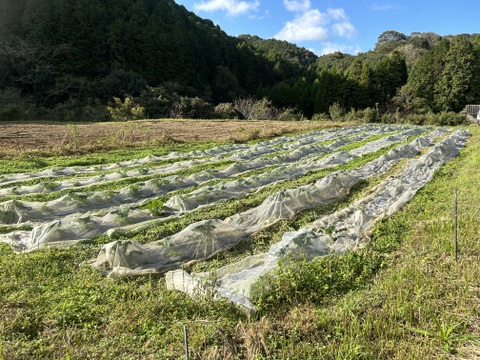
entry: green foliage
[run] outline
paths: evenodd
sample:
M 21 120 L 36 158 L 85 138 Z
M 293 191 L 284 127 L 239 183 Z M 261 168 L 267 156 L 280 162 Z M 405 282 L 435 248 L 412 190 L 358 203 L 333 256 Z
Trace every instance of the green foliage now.
M 382 264 L 383 260 L 381 256 L 362 251 L 356 251 L 345 255 L 324 257 L 310 261 L 294 258 L 288 259 L 281 263 L 279 269 L 275 274 L 265 276 L 259 283 L 258 288 L 255 292 L 257 296 L 255 302 L 261 311 L 270 311 L 275 307 L 278 312 L 278 307 L 288 308 L 299 304 L 310 303 L 319 305 L 328 299 L 359 288 L 378 271 Z
M 413 331 L 431 338 L 431 344 L 438 344 L 446 353 L 454 353 L 456 347 L 466 342 L 472 342 L 476 345 L 480 345 L 480 336 L 466 333 L 466 324 L 450 318 L 447 322 L 441 322 L 436 318 L 434 319 L 435 327 L 434 331 L 418 329 L 410 329 Z
M 324 113 L 316 113 L 312 116 L 311 120 L 316 121 L 328 121 L 332 120 L 328 114 Z
M 375 48 L 375 51 L 388 54 L 397 49 L 405 43 L 408 37 L 404 34 L 394 30 L 388 30 L 379 35 Z
M 132 71 L 128 71 L 121 69 L 114 69 L 109 75 L 102 79 L 101 89 L 101 93 L 107 96 L 124 97 L 132 96 L 135 97 L 140 95 L 147 87 L 147 83 L 141 76 L 136 73 Z
M 219 118 L 220 119 L 237 119 L 241 118 L 242 115 L 237 111 L 232 103 L 219 103 L 215 108 L 214 113 L 215 117 Z
M 145 109 L 137 104 L 135 104 L 132 98 L 128 97 L 123 101 L 119 98 L 115 97 L 112 105 L 107 107 L 111 117 L 115 121 L 119 121 L 134 120 L 143 118 Z
M 329 112 L 330 116 L 333 121 L 338 121 L 342 119 L 345 114 L 345 109 L 337 102 L 329 106 Z
M 10 104 L 3 107 L 0 111 L 0 121 L 11 121 L 20 120 L 25 118 L 25 113 L 22 108 L 17 105 Z

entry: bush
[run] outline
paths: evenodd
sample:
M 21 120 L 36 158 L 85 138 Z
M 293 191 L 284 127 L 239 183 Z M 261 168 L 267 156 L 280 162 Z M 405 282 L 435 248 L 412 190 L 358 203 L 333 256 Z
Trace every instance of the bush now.
M 337 102 L 329 106 L 329 113 L 332 120 L 337 121 L 341 121 L 345 114 L 345 109 Z
M 111 116 L 112 120 L 117 121 L 134 120 L 144 118 L 144 108 L 134 102 L 133 98 L 127 97 L 124 102 L 119 98 L 114 97 L 114 103 L 106 107 Z
M 14 121 L 23 119 L 26 115 L 24 110 L 19 106 L 14 104 L 10 104 L 0 109 L 0 121 Z
M 433 125 L 450 126 L 454 126 L 463 125 L 467 123 L 467 118 L 465 114 L 461 114 L 453 112 L 442 112 L 438 114 L 436 114 L 436 118 L 434 123 L 431 124 Z
M 128 71 L 121 69 L 114 69 L 108 76 L 102 79 L 100 87 L 103 95 L 109 98 L 114 97 L 139 96 L 147 87 L 146 81 L 138 74 L 132 71 Z
M 296 109 L 292 108 L 286 108 L 279 112 L 278 116 L 277 114 L 277 119 L 283 121 L 300 121 L 304 119 L 303 114 L 299 113 Z
M 192 98 L 188 97 L 181 97 L 180 102 L 182 111 L 178 114 L 180 118 L 197 119 L 209 119 L 213 117 L 214 111 L 213 106 L 209 103 L 197 97 Z
M 22 119 L 27 116 L 27 109 L 29 108 L 19 89 L 12 88 L 8 88 L 0 92 L 0 121 L 14 121 Z
M 257 100 L 252 97 L 247 98 L 237 99 L 234 102 L 234 106 L 237 111 L 242 114 L 245 119 L 252 120 L 272 120 L 277 119 L 279 112 L 272 104 L 271 101 L 266 98 L 262 98 L 261 100 Z
M 429 113 L 412 114 L 405 118 L 407 122 L 416 125 L 425 125 L 454 126 L 463 125 L 467 123 L 467 118 L 465 114 L 461 114 L 453 112 L 445 112 L 437 113 L 427 112 Z
M 215 107 L 214 111 L 214 115 L 216 118 L 223 119 L 238 119 L 242 118 L 242 114 L 241 114 L 237 111 L 232 103 L 220 103 Z
M 110 119 L 110 115 L 106 108 L 97 100 L 90 99 L 89 101 L 84 102 L 75 99 L 71 99 L 66 102 L 59 104 L 52 110 L 47 110 L 46 116 L 57 121 L 71 122 L 82 121 L 106 121 Z
M 331 119 L 329 115 L 325 113 L 317 113 L 312 116 L 311 120 L 316 121 L 331 121 Z
M 365 122 L 370 123 L 375 123 L 380 121 L 380 115 L 378 110 L 369 107 L 362 110 L 358 110 L 357 113 L 358 118 Z
M 180 102 L 180 96 L 175 93 L 168 92 L 164 87 L 150 87 L 142 92 L 140 96 L 136 99 L 140 105 L 144 108 L 146 118 L 167 118 L 172 117 L 172 109 L 176 103 Z

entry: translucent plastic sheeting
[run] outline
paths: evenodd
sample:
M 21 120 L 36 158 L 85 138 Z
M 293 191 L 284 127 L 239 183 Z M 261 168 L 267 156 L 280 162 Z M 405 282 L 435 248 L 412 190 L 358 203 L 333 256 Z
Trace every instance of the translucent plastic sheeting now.
M 54 222 L 48 222 L 35 227 L 32 231 L 16 231 L 8 234 L 0 235 L 0 242 L 7 242 L 19 250 L 28 250 L 37 249 L 43 246 L 59 246 L 60 239 L 71 244 L 73 240 L 81 241 L 107 232 L 112 237 L 127 235 L 164 222 L 164 219 L 152 219 L 148 211 L 132 210 L 138 203 L 132 198 L 129 204 L 111 207 L 99 212 L 88 212 L 84 214 L 74 214 L 79 205 L 86 210 L 92 204 L 99 206 L 126 202 L 132 194 L 132 189 L 107 196 L 102 192 L 96 193 L 94 199 L 86 197 L 75 200 L 69 195 L 42 206 L 32 203 L 28 204 L 15 201 L 3 203 L 11 207 L 2 213 L 11 217 L 2 219 L 11 223 L 25 221 L 24 214 L 29 214 L 28 220 L 36 219 L 45 221 L 50 218 Z M 425 130 L 420 128 L 415 128 L 396 135 L 374 141 L 375 146 L 365 145 L 357 149 L 343 152 L 343 156 L 339 157 L 334 154 L 319 161 L 308 161 L 278 168 L 260 175 L 244 179 L 240 179 L 211 187 L 204 187 L 193 193 L 194 201 L 180 203 L 175 196 L 167 203 L 169 207 L 166 216 L 178 214 L 208 204 L 242 196 L 259 188 L 278 181 L 295 178 L 317 169 L 338 165 L 329 158 L 333 156 L 340 163 L 344 163 L 363 154 L 393 144 Z M 370 134 L 362 134 L 345 139 L 341 139 L 324 147 L 310 145 L 278 158 L 259 159 L 268 162 L 278 163 L 280 158 L 284 161 L 301 159 L 310 153 L 325 154 L 348 143 L 355 142 L 370 136 Z M 162 178 L 162 184 L 153 181 L 147 182 L 137 189 L 135 194 L 137 199 L 145 194 L 162 193 L 179 184 L 191 184 L 192 177 L 198 177 L 197 173 L 189 178 L 190 182 L 168 181 Z M 255 162 L 244 164 L 237 164 L 217 173 L 216 177 L 229 176 L 233 173 L 243 171 L 247 167 L 256 167 Z M 128 212 L 128 221 L 120 218 L 116 214 Z M 70 211 L 72 215 L 55 216 Z M 145 188 L 151 184 L 156 184 L 157 188 Z M 206 172 L 211 180 L 212 173 Z M 203 176 L 200 180 L 206 180 Z
M 133 184 L 116 191 L 99 191 L 92 193 L 71 193 L 54 200 L 45 202 L 33 202 L 17 200 L 11 200 L 0 204 L 0 224 L 17 224 L 25 222 L 44 222 L 79 212 L 93 211 L 121 205 L 128 204 L 132 207 L 141 205 L 142 201 L 160 196 L 172 191 L 192 186 L 196 186 L 206 181 L 230 177 L 248 170 L 258 169 L 266 166 L 279 165 L 297 161 L 311 154 L 324 154 L 344 145 L 364 139 L 368 135 L 363 135 L 363 137 L 343 138 L 325 147 L 312 145 L 308 145 L 286 154 L 272 158 L 261 158 L 256 161 L 235 163 L 223 170 L 207 170 L 185 177 L 174 175 L 159 179 L 154 179 L 141 183 Z M 363 148 L 374 149 L 381 143 L 391 143 L 413 133 L 417 133 L 425 130 L 418 128 L 409 130 L 397 135 L 375 141 L 373 145 L 367 145 L 354 151 L 361 153 Z M 253 188 L 255 184 L 248 185 Z M 347 158 L 347 153 L 342 157 Z M 347 162 L 346 158 L 341 162 Z
M 337 129 L 298 135 L 292 138 L 282 137 L 283 143 L 278 140 L 272 144 L 259 143 L 248 148 L 239 150 L 233 153 L 222 154 L 207 158 L 197 158 L 192 160 L 180 161 L 170 164 L 154 167 L 152 163 L 160 161 L 161 157 L 151 157 L 152 162 L 148 162 L 147 158 L 123 163 L 118 167 L 112 164 L 101 167 L 76 168 L 63 168 L 56 168 L 46 173 L 68 174 L 72 173 L 72 169 L 76 169 L 76 174 L 89 173 L 93 168 L 111 172 L 89 177 L 77 177 L 60 181 L 48 181 L 32 185 L 22 185 L 16 182 L 16 186 L 0 188 L 0 197 L 7 196 L 54 192 L 69 189 L 78 189 L 101 183 L 105 183 L 126 178 L 136 177 L 140 179 L 145 176 L 158 175 L 174 172 L 194 166 L 204 164 L 211 164 L 223 160 L 252 160 L 259 157 L 281 151 L 302 148 L 313 143 L 337 139 L 366 131 L 379 131 L 378 127 L 366 126 L 355 128 L 346 128 L 344 132 Z M 36 177 L 41 178 L 46 176 L 44 172 L 32 174 L 31 179 Z M 150 165 L 133 169 L 129 169 L 130 162 L 132 166 L 145 165 Z M 12 174 L 9 178 L 15 178 L 26 174 Z
M 281 241 L 273 245 L 267 253 L 249 257 L 238 262 L 221 268 L 216 271 L 217 280 L 214 286 L 218 296 L 227 298 L 248 311 L 254 311 L 254 306 L 250 298 L 255 295 L 255 291 L 261 291 L 257 285 L 260 278 L 278 268 L 279 260 L 290 255 L 302 255 L 307 259 L 346 252 L 358 248 L 368 238 L 375 223 L 380 218 L 391 215 L 412 199 L 416 192 L 432 179 L 435 171 L 446 162 L 454 158 L 465 145 L 469 133 L 463 129 L 456 132 L 433 147 L 429 152 L 417 159 L 409 161 L 396 175 L 385 180 L 377 186 L 370 194 L 341 210 L 326 216 L 295 232 L 286 232 L 283 236 Z M 166 274 L 167 288 L 180 290 L 193 295 L 205 291 L 205 286 L 213 286 L 209 281 L 209 274 L 203 273 L 189 275 L 181 269 Z
M 153 243 L 142 245 L 132 242 L 117 241 L 104 246 L 96 260 L 91 263 L 95 266 L 110 271 L 114 275 L 122 275 L 129 274 L 134 275 L 152 272 L 163 272 L 167 270 L 177 268 L 188 261 L 201 261 L 209 258 L 219 252 L 227 250 L 252 234 L 268 227 L 282 219 L 291 219 L 300 211 L 336 201 L 346 196 L 354 185 L 367 178 L 384 173 L 403 158 L 412 156 L 420 151 L 443 131 L 438 130 L 429 135 L 397 148 L 356 170 L 335 172 L 316 182 L 299 188 L 281 191 L 267 198 L 261 205 L 222 220 L 216 219 L 207 220 L 192 224 L 180 232 L 174 235 Z
M 133 169 L 121 169 L 115 172 L 107 173 L 89 177 L 79 177 L 67 179 L 59 181 L 53 181 L 43 182 L 33 185 L 16 186 L 7 188 L 0 188 L 0 197 L 5 196 L 36 194 L 43 194 L 70 189 L 78 189 L 87 187 L 92 185 L 96 185 L 133 177 L 138 178 L 140 182 L 142 178 L 147 176 L 167 174 L 190 168 L 194 166 L 205 164 L 212 164 L 212 167 L 217 162 L 223 160 L 215 157 L 213 158 L 183 161 L 159 167 L 145 167 Z
M 420 129 L 416 129 L 411 131 L 382 139 L 374 141 L 356 149 L 348 151 L 341 151 L 321 160 L 296 163 L 289 165 L 285 165 L 252 177 L 242 178 L 227 182 L 223 182 L 214 186 L 202 187 L 190 193 L 175 196 L 165 203 L 166 211 L 173 211 L 176 213 L 180 213 L 213 203 L 218 201 L 244 197 L 244 196 L 265 186 L 274 184 L 278 182 L 297 178 L 311 172 L 344 164 L 367 153 L 373 152 L 401 141 L 412 135 L 418 135 L 419 131 L 424 132 Z M 325 150 L 318 149 L 317 154 L 328 153 L 328 147 L 324 147 Z
M 301 134 L 291 137 L 283 136 L 269 140 L 260 142 L 252 146 L 245 144 L 231 144 L 219 146 L 209 149 L 192 151 L 188 153 L 184 153 L 176 151 L 162 156 L 157 156 L 151 155 L 144 158 L 109 164 L 103 164 L 92 166 L 82 166 L 56 167 L 37 172 L 0 175 L 0 185 L 4 185 L 37 178 L 51 178 L 98 172 L 104 172 L 120 170 L 135 166 L 146 165 L 161 161 L 184 158 L 195 158 L 217 156 L 232 154 L 240 154 L 244 149 L 246 152 L 245 158 L 250 158 L 247 156 L 262 153 L 268 153 L 268 149 L 272 149 L 279 144 L 284 143 L 292 143 L 305 141 L 308 142 L 309 137 L 319 136 L 321 132 L 311 132 L 313 133 Z M 332 134 L 334 136 L 340 133 L 339 129 L 325 130 L 324 132 L 327 137 Z M 354 127 L 351 131 L 357 131 Z
M 18 200 L 11 200 L 0 204 L 0 224 L 16 224 L 27 222 L 46 221 L 78 212 L 93 211 L 129 203 L 131 207 L 139 205 L 139 201 L 166 194 L 171 191 L 198 185 L 207 181 L 226 178 L 248 171 L 274 165 L 280 165 L 298 161 L 311 154 L 324 154 L 347 144 L 368 138 L 367 134 L 360 137 L 343 138 L 327 146 L 307 145 L 299 148 L 292 152 L 274 157 L 262 157 L 247 162 L 239 161 L 222 170 L 205 170 L 190 176 L 183 176 L 173 175 L 165 178 L 149 180 L 143 183 L 133 184 L 117 191 L 99 191 L 92 193 L 72 193 L 51 201 L 43 202 L 33 202 Z

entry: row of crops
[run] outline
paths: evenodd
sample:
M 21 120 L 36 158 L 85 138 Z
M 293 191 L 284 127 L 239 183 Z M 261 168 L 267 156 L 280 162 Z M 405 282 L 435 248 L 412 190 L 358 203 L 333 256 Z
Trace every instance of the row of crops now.
M 47 247 L 67 247 L 103 236 L 97 257 L 88 263 L 111 276 L 165 273 L 168 287 L 191 294 L 203 293 L 214 285 L 217 296 L 226 298 L 250 311 L 255 308 L 251 300 L 258 288 L 259 279 L 276 270 L 281 259 L 298 254 L 308 259 L 346 252 L 363 245 L 377 220 L 396 212 L 407 202 L 433 177 L 434 172 L 446 162 L 454 158 L 465 145 L 468 131 L 416 126 L 361 126 L 310 132 L 294 136 L 285 136 L 252 144 L 230 144 L 188 153 L 174 152 L 164 156 L 154 156 L 112 164 L 52 168 L 39 172 L 0 175 L 0 242 L 9 244 L 17 251 L 34 251 Z M 265 252 L 244 256 L 225 265 L 208 272 L 186 272 L 183 265 L 208 260 L 220 253 L 226 252 L 282 220 L 292 220 L 302 212 L 341 201 L 359 184 L 375 178 L 382 179 L 362 197 L 293 231 L 287 231 Z M 206 209 L 218 209 L 233 201 L 239 201 L 260 192 L 268 193 L 261 202 L 223 218 L 203 218 L 168 236 L 155 239 L 143 236 L 148 230 L 164 227 Z M 307 179 L 303 185 L 289 186 L 296 179 Z

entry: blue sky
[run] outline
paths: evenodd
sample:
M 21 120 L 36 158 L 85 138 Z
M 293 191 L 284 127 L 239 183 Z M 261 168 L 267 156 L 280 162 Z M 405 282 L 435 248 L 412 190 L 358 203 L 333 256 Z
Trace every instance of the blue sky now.
M 452 35 L 464 33 L 480 33 L 480 1 L 476 0 L 407 0 L 401 1 L 361 0 L 174 0 L 201 17 L 210 19 L 228 34 L 234 36 L 241 34 L 256 35 L 264 39 L 273 38 L 285 40 L 306 48 L 320 55 L 336 51 L 353 54 L 373 49 L 379 35 L 386 30 L 395 30 L 408 35 L 414 32 L 432 32 L 442 35 Z

